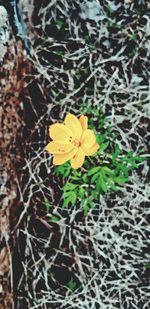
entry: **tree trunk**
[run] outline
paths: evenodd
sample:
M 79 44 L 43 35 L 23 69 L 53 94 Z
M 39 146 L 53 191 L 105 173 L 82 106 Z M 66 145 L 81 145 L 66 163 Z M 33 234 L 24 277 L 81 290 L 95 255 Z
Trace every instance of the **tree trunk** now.
M 0 181 L 2 205 L 0 209 L 0 225 L 1 239 L 0 262 L 0 283 L 1 309 L 14 309 L 13 298 L 13 277 L 11 259 L 11 255 L 13 240 L 10 230 L 10 210 L 16 195 L 17 186 L 16 185 L 16 161 L 19 154 L 16 144 L 16 139 L 17 133 L 21 125 L 22 121 L 19 115 L 20 95 L 24 85 L 23 77 L 26 70 L 25 55 L 21 40 L 16 41 L 12 26 L 10 25 L 8 13 L 4 7 L 0 6 L 1 19 L 0 22 L 0 96 L 0 130 L 1 134 L 0 141 L 1 156 L 0 173 Z

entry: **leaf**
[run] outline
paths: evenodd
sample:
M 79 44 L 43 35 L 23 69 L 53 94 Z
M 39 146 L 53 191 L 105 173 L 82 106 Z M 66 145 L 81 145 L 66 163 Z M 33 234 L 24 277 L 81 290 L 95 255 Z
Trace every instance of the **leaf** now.
M 76 192 L 71 192 L 70 194 L 70 198 L 72 205 L 74 205 L 76 201 L 77 197 Z
M 83 207 L 83 211 L 85 216 L 88 214 L 91 208 L 94 208 L 95 205 L 93 201 L 89 198 L 85 200 Z
M 99 176 L 98 172 L 97 174 L 94 174 L 91 179 L 91 183 L 94 183 Z
M 119 176 L 121 177 L 116 177 L 115 176 L 114 181 L 119 184 L 123 184 L 127 182 L 128 180 L 128 178 L 124 177 Z
M 63 202 L 62 209 L 63 209 L 69 206 L 70 202 L 73 206 L 75 204 L 77 197 L 76 192 L 65 192 L 63 195 Z
M 85 194 L 85 189 L 84 191 L 83 187 L 80 187 L 78 193 L 81 198 L 83 198 Z
M 78 170 L 73 170 L 73 175 L 77 177 L 80 177 L 81 176 L 81 172 L 76 171 Z
M 97 166 L 99 167 L 95 167 L 91 169 L 88 173 L 88 176 L 90 176 L 96 173 L 96 172 L 100 171 L 101 167 Z
M 56 26 L 58 30 L 62 30 L 61 29 L 64 23 L 61 19 L 57 19 L 56 22 Z
M 84 205 L 83 210 L 85 217 L 87 215 L 90 209 L 90 205 L 88 204 L 88 200 L 86 200 Z
M 83 174 L 82 179 L 84 184 L 85 183 L 87 182 L 87 174 Z
M 69 281 L 67 285 L 70 290 L 73 291 L 76 289 L 77 285 L 77 284 L 73 279 L 72 277 L 70 281 Z
M 65 171 L 63 175 L 64 178 L 68 177 L 70 173 L 70 169 L 69 169 Z
M 57 216 L 49 214 L 47 214 L 47 216 L 51 221 L 56 222 L 60 221 L 60 218 Z
M 101 172 L 100 176 L 99 181 L 100 186 L 105 193 L 106 193 L 108 188 L 107 189 L 107 185 L 105 179 L 104 180 L 103 175 Z
M 108 133 L 103 133 L 105 134 L 96 134 L 96 138 L 99 144 L 101 144 L 106 140 L 107 134 Z
M 114 175 L 114 170 L 111 169 L 106 166 L 107 167 L 103 167 L 102 170 L 103 174 L 112 175 Z
M 108 148 L 109 144 L 109 142 L 105 142 L 107 143 L 102 143 L 100 146 L 100 152 L 102 152 Z
M 68 176 L 71 172 L 71 167 L 69 163 L 67 162 L 63 164 L 63 165 L 55 167 L 54 172 L 54 174 L 55 172 L 58 176 L 59 174 L 63 176 L 63 178 L 69 177 Z
M 108 180 L 108 183 L 112 190 L 115 191 L 117 190 L 117 188 L 112 180 Z
M 68 198 L 66 197 L 70 196 L 71 191 L 68 191 L 63 193 L 63 198 Z
M 63 202 L 62 207 L 60 208 L 64 209 L 68 207 L 70 202 L 70 197 L 66 198 L 63 200 Z
M 133 159 L 135 161 L 142 162 L 148 159 L 147 158 L 146 156 L 134 156 Z
M 64 52 L 62 51 L 56 50 L 58 51 L 52 51 L 55 55 L 62 56 L 64 55 Z
M 128 177 L 130 169 L 129 170 L 129 166 L 128 168 L 125 164 L 121 163 L 117 163 L 116 170 L 115 168 L 115 172 L 116 176 L 118 173 L 119 175 L 121 171 L 122 172 L 124 176 L 124 177 Z
M 79 180 L 79 177 L 75 176 L 72 176 L 71 179 L 74 180 Z
M 48 199 L 46 197 L 45 200 L 46 211 L 48 214 L 52 206 L 51 205 Z
M 116 145 L 115 150 L 112 155 L 112 161 L 114 162 L 119 155 L 120 155 L 121 151 L 118 145 Z
M 52 215 L 51 218 L 53 222 L 57 222 L 61 220 L 60 219 L 58 216 Z
M 88 205 L 86 205 L 83 210 L 84 212 L 85 217 L 89 212 L 90 208 Z
M 76 184 L 68 183 L 64 186 L 64 190 L 67 191 L 71 191 L 75 189 L 78 185 Z
M 103 176 L 99 177 L 96 183 L 96 191 L 100 193 L 101 193 L 105 190 L 102 189 L 102 184 L 104 181 L 103 182 L 102 177 Z
M 131 39 L 136 42 L 138 40 L 138 36 L 136 32 L 135 34 L 134 30 L 131 35 Z

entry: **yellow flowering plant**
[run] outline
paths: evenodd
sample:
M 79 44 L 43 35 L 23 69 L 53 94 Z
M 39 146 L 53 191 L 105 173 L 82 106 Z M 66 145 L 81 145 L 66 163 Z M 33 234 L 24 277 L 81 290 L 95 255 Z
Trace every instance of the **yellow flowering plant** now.
M 105 116 L 95 110 L 95 118 L 89 118 L 90 126 L 92 129 L 88 129 L 88 117 L 82 114 L 78 119 L 75 115 L 68 113 L 65 118 L 64 123 L 60 123 L 52 124 L 49 128 L 49 134 L 52 141 L 49 142 L 45 148 L 48 153 L 53 155 L 54 174 L 56 178 L 61 176 L 64 186 L 60 189 L 62 192 L 62 196 L 60 200 L 60 205 L 62 210 L 69 206 L 74 206 L 81 207 L 85 215 L 87 215 L 90 209 L 94 207 L 96 203 L 99 203 L 99 199 L 101 195 L 106 193 L 110 189 L 114 191 L 120 186 L 124 185 L 128 181 L 133 169 L 137 168 L 139 164 L 145 160 L 145 156 L 137 154 L 135 155 L 133 151 L 130 151 L 122 154 L 117 142 L 117 138 L 110 127 L 105 126 Z M 53 214 L 49 214 L 49 218 L 56 222 Z M 95 125 L 98 132 L 95 131 Z M 92 120 L 96 118 L 96 122 Z
M 75 115 L 68 113 L 64 120 L 64 124 L 57 123 L 50 126 L 49 129 L 49 134 L 52 141 L 44 148 L 49 152 L 47 153 L 53 154 L 53 165 L 61 165 L 70 160 L 72 168 L 75 169 L 82 167 L 86 156 L 90 156 L 96 153 L 99 147 L 99 146 L 96 142 L 96 137 L 92 129 L 88 129 L 88 118 L 82 114 L 79 119 Z

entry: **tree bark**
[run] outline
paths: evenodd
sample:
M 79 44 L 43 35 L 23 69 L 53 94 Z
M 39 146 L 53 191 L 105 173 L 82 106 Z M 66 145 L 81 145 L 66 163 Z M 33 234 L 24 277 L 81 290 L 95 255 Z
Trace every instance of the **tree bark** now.
M 0 182 L 1 200 L 2 202 L 0 210 L 0 230 L 1 236 L 0 259 L 0 290 L 1 304 L 0 309 L 14 309 L 13 292 L 13 274 L 11 261 L 12 257 L 13 242 L 14 240 L 10 230 L 10 210 L 16 195 L 17 188 L 16 181 L 16 159 L 19 154 L 19 150 L 17 150 L 16 139 L 17 133 L 22 123 L 21 117 L 19 115 L 20 94 L 24 86 L 24 82 L 23 78 L 27 67 L 26 58 L 21 40 L 16 40 L 16 36 L 14 35 L 13 28 L 10 23 L 9 14 L 3 6 L 0 6 L 1 17 L 0 44 L 0 60 L 1 64 L 0 69 L 0 130 L 1 134 L 0 141 L 1 156 L 0 173 Z

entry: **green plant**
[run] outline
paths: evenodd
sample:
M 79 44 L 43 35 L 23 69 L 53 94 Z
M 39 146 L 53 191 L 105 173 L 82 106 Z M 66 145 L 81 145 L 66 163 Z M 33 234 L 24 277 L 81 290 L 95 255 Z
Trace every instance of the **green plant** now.
M 59 19 L 57 19 L 56 22 L 56 26 L 58 30 L 60 30 L 64 27 L 64 23 L 65 24 L 63 20 Z
M 117 137 L 114 135 L 112 127 L 107 127 L 106 123 L 107 117 L 103 115 L 102 111 L 92 108 L 92 113 L 93 117 L 90 117 L 91 109 L 87 109 L 83 103 L 82 112 L 89 116 L 89 125 L 94 131 L 96 126 L 98 132 L 95 131 L 97 141 L 100 147 L 95 156 L 89 157 L 85 160 L 83 167 L 79 170 L 73 170 L 68 162 L 53 169 L 56 176 L 61 176 L 64 184 L 62 188 L 62 198 L 60 204 L 62 210 L 66 208 L 75 206 L 83 209 L 84 214 L 87 215 L 90 209 L 94 208 L 95 204 L 99 202 L 101 196 L 110 190 L 115 191 L 126 183 L 130 181 L 130 176 L 132 175 L 132 171 L 137 168 L 139 164 L 143 162 L 146 158 L 142 153 L 144 150 L 136 154 L 132 151 L 122 153 L 121 149 L 117 143 Z
M 134 169 L 138 167 L 138 164 L 144 161 L 146 158 L 139 155 L 135 156 L 133 152 L 130 152 L 125 155 L 121 155 L 121 151 L 118 145 L 114 150 L 108 157 L 109 161 L 106 160 L 107 156 L 105 154 L 105 160 L 100 162 L 99 166 L 92 167 L 93 164 L 89 164 L 90 169 L 88 168 L 83 170 L 79 172 L 73 171 L 70 175 L 62 189 L 63 193 L 62 198 L 62 209 L 71 206 L 75 206 L 77 202 L 83 208 L 84 214 L 87 214 L 90 209 L 94 207 L 94 202 L 95 200 L 99 201 L 100 196 L 110 190 L 117 191 L 118 187 L 123 185 L 129 181 L 130 172 Z M 106 149 L 104 146 L 104 150 Z
M 71 278 L 67 285 L 68 288 L 72 291 L 74 291 L 76 289 L 77 285 L 77 283 L 73 280 L 75 279 Z
M 52 206 L 47 198 L 45 198 L 45 204 L 46 212 L 46 216 L 50 221 L 55 222 L 57 222 L 61 219 L 59 217 L 53 214 L 53 210 Z

